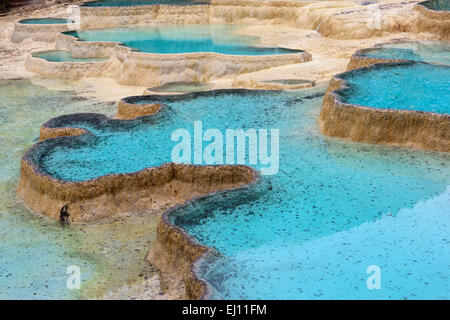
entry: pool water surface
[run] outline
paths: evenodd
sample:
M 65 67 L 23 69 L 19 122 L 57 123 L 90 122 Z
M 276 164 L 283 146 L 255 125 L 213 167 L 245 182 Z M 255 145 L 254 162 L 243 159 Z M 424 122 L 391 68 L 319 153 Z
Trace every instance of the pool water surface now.
M 77 58 L 72 56 L 69 51 L 55 50 L 51 50 L 53 51 L 48 51 L 33 53 L 32 56 L 35 57 L 41 58 L 51 62 L 99 62 L 109 60 L 106 58 Z
M 62 227 L 60 222 L 31 213 L 16 196 L 15 192 L 19 181 L 20 163 L 23 154 L 38 140 L 40 125 L 53 116 L 76 112 L 99 112 L 113 115 L 116 111 L 115 105 L 85 99 L 66 89 L 59 91 L 48 90 L 27 80 L 0 80 L 0 159 L 2 163 L 0 172 L 0 299 L 85 299 L 101 297 L 105 294 L 113 292 L 125 285 L 131 285 L 151 277 L 155 271 L 145 262 L 149 247 L 154 238 L 159 215 L 149 212 L 139 212 L 125 219 L 116 219 L 90 225 L 73 225 Z M 70 265 L 79 266 L 81 273 L 81 290 L 70 290 L 65 286 L 68 278 L 67 269 Z M 70 83 L 66 83 L 70 87 L 75 87 Z
M 171 161 L 171 134 L 175 129 L 184 128 L 192 133 L 194 120 L 202 121 L 204 130 L 214 127 L 222 132 L 229 128 L 279 128 L 280 166 L 278 174 L 261 177 L 260 181 L 243 190 L 221 193 L 181 207 L 170 213 L 169 218 L 203 244 L 215 249 L 217 254 L 206 258 L 200 266 L 199 275 L 211 284 L 214 298 L 233 299 L 446 299 L 450 296 L 449 277 L 450 243 L 448 239 L 450 199 L 450 158 L 448 154 L 347 142 L 322 136 L 316 123 L 326 86 L 322 86 L 295 92 L 255 91 L 216 91 L 159 99 L 168 105 L 156 116 L 129 121 L 105 120 L 92 122 L 66 119 L 61 124 L 91 129 L 91 133 L 79 138 L 72 138 L 41 155 L 37 160 L 45 172 L 56 178 L 72 181 L 85 180 L 112 173 L 132 172 Z M 374 265 L 381 269 L 381 290 L 370 290 L 367 286 L 368 268 Z M 142 97 L 140 104 L 155 100 Z
M 74 36 L 85 41 L 106 41 L 119 42 L 126 46 L 138 51 L 148 53 L 173 54 L 180 53 L 203 52 L 213 52 L 225 54 L 240 55 L 262 55 L 289 54 L 301 52 L 303 50 L 294 50 L 282 48 L 261 47 L 257 45 L 259 39 L 256 37 L 240 35 L 234 32 L 243 27 L 228 25 L 176 25 L 174 26 L 148 27 L 142 28 L 119 28 L 63 32 L 66 34 Z
M 415 62 L 403 64 L 380 65 L 367 69 L 354 70 L 344 74 L 340 77 L 347 81 L 350 88 L 337 91 L 342 98 L 342 101 L 351 104 L 359 105 L 377 108 L 410 110 L 425 111 L 444 114 L 450 114 L 450 66 Z

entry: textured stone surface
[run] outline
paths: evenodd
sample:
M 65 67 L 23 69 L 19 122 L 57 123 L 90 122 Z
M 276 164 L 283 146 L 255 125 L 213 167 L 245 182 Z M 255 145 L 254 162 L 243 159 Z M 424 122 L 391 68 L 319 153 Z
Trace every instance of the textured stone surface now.
M 310 82 L 298 84 L 285 84 L 274 82 L 270 82 L 270 80 L 264 81 L 265 82 L 252 79 L 237 79 L 232 83 L 232 87 L 246 88 L 250 89 L 267 90 L 290 90 L 301 89 L 310 87 L 314 86 L 314 82 Z
M 137 105 L 135 104 L 129 103 L 124 99 L 119 101 L 117 113 L 115 117 L 117 119 L 134 119 L 140 117 L 154 114 L 160 110 L 164 106 L 159 103 L 141 104 Z
M 15 43 L 21 42 L 25 39 L 29 38 L 35 41 L 45 42 L 49 43 L 54 42 L 57 36 L 61 32 L 70 30 L 67 24 L 23 24 L 18 22 L 14 24 L 14 29 L 11 36 L 11 41 Z
M 56 62 L 48 61 L 42 58 L 34 57 L 30 54 L 29 54 L 25 62 L 25 66 L 27 71 L 33 72 L 45 77 L 51 78 L 68 79 L 93 78 L 103 76 L 108 65 L 108 61 L 96 62 Z
M 148 260 L 160 270 L 164 274 L 168 274 L 172 279 L 171 286 L 165 289 L 169 291 L 173 291 L 177 288 L 184 288 L 184 299 L 207 299 L 210 294 L 210 289 L 208 283 L 204 280 L 198 278 L 196 270 L 203 256 L 207 254 L 215 254 L 216 252 L 212 249 L 199 243 L 182 229 L 177 227 L 169 221 L 168 216 L 175 207 L 170 210 L 163 213 L 157 228 L 157 237 L 148 255 Z M 245 188 L 245 186 L 254 182 L 258 178 L 255 171 L 254 173 L 248 172 L 245 176 L 246 183 L 241 185 L 240 188 Z M 194 198 L 189 201 L 195 201 Z
M 432 10 L 419 3 L 414 6 L 414 8 L 419 14 L 419 18 L 417 26 L 420 32 L 425 32 L 429 33 L 434 34 L 436 39 L 446 40 L 450 40 L 450 11 L 442 11 Z

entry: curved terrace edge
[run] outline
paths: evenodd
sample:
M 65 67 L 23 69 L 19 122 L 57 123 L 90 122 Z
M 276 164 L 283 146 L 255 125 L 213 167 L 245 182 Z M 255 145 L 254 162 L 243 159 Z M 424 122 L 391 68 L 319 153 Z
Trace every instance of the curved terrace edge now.
M 161 100 L 168 96 L 145 96 L 127 97 L 120 101 L 117 115 L 114 119 L 98 114 L 75 114 L 65 115 L 51 119 L 41 127 L 40 136 L 40 141 L 30 148 L 21 160 L 20 179 L 17 191 L 18 196 L 32 209 L 37 212 L 55 219 L 59 219 L 59 209 L 68 203 L 72 222 L 84 222 L 93 221 L 123 213 L 156 208 L 167 208 L 183 203 L 189 199 L 223 190 L 231 190 L 251 183 L 258 172 L 246 165 L 212 165 L 202 166 L 169 162 L 156 167 L 149 167 L 133 173 L 110 174 L 83 181 L 75 182 L 60 180 L 43 172 L 34 159 L 44 152 L 42 144 L 47 144 L 46 148 L 51 148 L 55 145 L 63 144 L 65 139 L 82 139 L 91 134 L 88 130 L 82 128 L 59 126 L 58 121 L 70 120 L 76 117 L 82 117 L 96 121 L 126 121 L 140 117 L 156 114 L 163 106 Z M 143 97 L 150 99 L 154 98 L 154 102 L 143 104 L 133 104 L 134 101 Z M 175 95 L 179 98 L 184 95 Z
M 349 87 L 346 81 L 339 76 L 354 71 L 348 71 L 333 77 L 325 94 L 322 108 L 318 120 L 323 135 L 350 140 L 363 143 L 393 145 L 440 152 L 450 152 L 450 115 L 421 111 L 414 111 L 376 108 L 368 106 L 355 105 L 342 102 L 338 91 Z M 411 64 L 419 62 L 403 61 L 371 65 L 357 70 L 378 68 L 384 65 Z

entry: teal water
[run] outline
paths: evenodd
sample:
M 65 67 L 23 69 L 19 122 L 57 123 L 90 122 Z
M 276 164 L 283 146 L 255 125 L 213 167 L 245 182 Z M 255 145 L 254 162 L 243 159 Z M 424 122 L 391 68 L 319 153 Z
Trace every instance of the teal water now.
M 55 18 L 36 18 L 34 19 L 28 19 L 20 20 L 19 23 L 24 24 L 63 24 L 67 23 L 67 19 Z
M 97 112 L 114 114 L 117 106 L 83 99 L 71 91 L 51 91 L 25 80 L 1 80 L 0 85 L 0 158 L 1 164 L 0 169 L 0 299 L 68 299 L 93 298 L 115 290 L 126 284 L 131 284 L 153 274 L 145 259 L 150 244 L 153 239 L 158 216 L 138 213 L 126 219 L 109 221 L 91 225 L 73 225 L 62 227 L 59 222 L 34 214 L 28 210 L 16 196 L 15 192 L 19 181 L 21 156 L 38 140 L 40 125 L 55 115 L 77 112 Z M 78 265 L 81 270 L 81 290 L 68 290 L 66 286 L 67 267 L 71 265 Z
M 440 11 L 450 11 L 450 1 L 446 0 L 429 0 L 431 1 L 427 1 L 420 3 L 430 9 Z
M 156 5 L 160 4 L 167 5 L 192 5 L 207 4 L 211 3 L 207 0 L 103 0 L 101 1 L 93 1 L 84 3 L 82 6 L 89 7 L 116 7 L 129 6 L 152 5 Z
M 407 60 L 428 62 L 448 64 L 450 65 L 450 42 L 438 41 L 406 41 L 404 42 L 386 43 L 379 47 L 367 50 L 362 56 L 387 59 L 403 59 Z
M 223 132 L 228 128 L 278 128 L 280 132 L 280 171 L 273 176 L 262 176 L 260 181 L 245 190 L 226 192 L 194 202 L 172 212 L 169 217 L 175 224 L 185 229 L 201 243 L 216 249 L 219 254 L 209 257 L 200 265 L 200 274 L 213 286 L 214 298 L 237 299 L 296 299 L 300 298 L 321 299 L 405 298 L 412 299 L 448 299 L 450 295 L 449 281 L 450 243 L 448 239 L 450 216 L 450 156 L 446 154 L 346 142 L 321 136 L 316 122 L 321 108 L 324 85 L 299 92 L 246 91 L 226 92 L 203 92 L 196 95 L 160 97 L 167 105 L 156 117 L 145 117 L 132 121 L 109 120 L 99 115 L 84 115 L 56 119 L 51 124 L 83 127 L 92 130 L 91 134 L 42 144 L 36 158 L 45 172 L 55 177 L 72 181 L 84 180 L 111 173 L 131 172 L 170 161 L 171 148 L 176 144 L 170 141 L 174 129 L 185 128 L 192 132 L 194 119 L 203 121 L 203 129 L 216 128 Z M 370 290 L 366 287 L 367 269 L 371 264 L 381 267 L 381 290 Z M 139 103 L 148 102 L 144 96 Z
M 48 51 L 33 53 L 33 57 L 36 57 L 44 59 L 48 61 L 55 62 L 98 62 L 105 61 L 108 59 L 106 58 L 78 58 L 71 56 L 70 52 L 61 50 L 55 50 L 51 51 Z
M 240 35 L 233 33 L 241 27 L 228 25 L 176 25 L 174 26 L 152 27 L 126 29 L 128 28 L 120 28 L 66 32 L 64 33 L 77 37 L 82 40 L 87 41 L 109 41 L 120 42 L 129 47 L 142 52 L 153 53 L 162 53 L 167 54 L 197 52 L 214 52 L 226 54 L 241 55 L 258 55 L 289 54 L 301 52 L 301 50 L 293 50 L 281 48 L 274 48 L 260 47 L 256 46 L 259 38 Z
M 428 64 L 415 62 L 417 63 L 386 65 L 379 65 L 375 68 L 356 70 L 343 74 L 342 78 L 348 82 L 350 88 L 339 90 L 339 94 L 342 98 L 342 101 L 347 103 L 378 108 L 411 110 L 424 111 L 446 114 L 450 114 L 450 66 Z

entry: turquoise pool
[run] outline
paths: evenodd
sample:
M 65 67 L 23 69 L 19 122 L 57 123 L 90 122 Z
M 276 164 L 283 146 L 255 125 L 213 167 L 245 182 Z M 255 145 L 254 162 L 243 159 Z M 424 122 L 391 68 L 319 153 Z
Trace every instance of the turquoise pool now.
M 346 142 L 321 136 L 316 123 L 322 103 L 325 85 L 298 92 L 246 91 L 217 91 L 157 98 L 168 105 L 155 117 L 145 117 L 131 121 L 109 120 L 100 115 L 90 114 L 54 119 L 53 125 L 74 125 L 90 129 L 92 134 L 44 143 L 36 156 L 43 170 L 54 177 L 71 181 L 84 180 L 112 173 L 131 172 L 170 161 L 172 131 L 179 128 L 192 129 L 194 120 L 202 120 L 204 129 L 216 128 L 223 132 L 226 128 L 278 128 L 280 132 L 280 170 L 276 175 L 262 177 L 260 181 L 245 190 L 228 192 L 205 198 L 172 212 L 169 218 L 177 225 L 185 229 L 201 243 L 216 249 L 218 254 L 207 258 L 200 268 L 200 275 L 208 281 L 214 290 L 214 298 L 235 299 L 378 299 L 387 298 L 410 299 L 446 299 L 450 296 L 449 275 L 450 243 L 448 239 L 450 200 L 450 156 L 446 154 Z M 370 290 L 366 287 L 367 269 L 371 264 L 381 267 L 381 290 Z M 149 102 L 143 96 L 141 103 Z
M 71 56 L 70 52 L 59 50 L 51 50 L 53 51 L 48 51 L 40 52 L 32 54 L 33 57 L 36 57 L 44 59 L 51 62 L 99 62 L 109 60 L 106 58 L 78 58 Z
M 403 59 L 407 60 L 418 61 L 447 64 L 450 65 L 450 42 L 432 41 L 414 41 L 408 42 L 401 42 L 387 43 L 375 48 L 367 49 L 361 54 L 362 56 L 386 59 Z
M 339 76 L 348 82 L 349 88 L 338 91 L 344 102 L 351 104 L 366 106 L 377 108 L 396 109 L 424 111 L 446 114 L 450 114 L 450 66 L 428 64 L 424 63 L 414 62 L 415 63 L 378 65 L 368 69 L 354 70 Z
M 241 27 L 228 25 L 178 25 L 172 26 L 137 28 L 128 29 L 124 28 L 103 29 L 99 30 L 76 31 L 64 32 L 85 41 L 111 41 L 120 42 L 129 47 L 142 52 L 167 54 L 197 52 L 214 52 L 226 54 L 241 55 L 265 55 L 297 53 L 303 51 L 280 48 L 257 47 L 258 37 L 253 37 L 240 35 L 233 33 Z
M 34 19 L 28 19 L 20 20 L 19 23 L 24 24 L 65 24 L 67 23 L 67 19 L 55 18 L 36 18 Z
M 450 11 L 450 1 L 446 0 L 429 0 L 431 1 L 426 1 L 421 3 L 421 4 L 430 9 L 440 11 Z
M 81 6 L 90 7 L 122 7 L 131 6 L 152 5 L 156 5 L 160 4 L 167 5 L 192 5 L 207 4 L 211 3 L 207 0 L 103 0 L 101 1 L 96 1 L 86 2 Z

